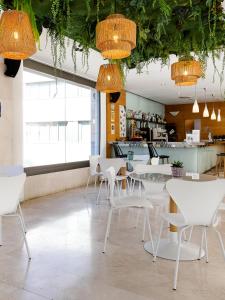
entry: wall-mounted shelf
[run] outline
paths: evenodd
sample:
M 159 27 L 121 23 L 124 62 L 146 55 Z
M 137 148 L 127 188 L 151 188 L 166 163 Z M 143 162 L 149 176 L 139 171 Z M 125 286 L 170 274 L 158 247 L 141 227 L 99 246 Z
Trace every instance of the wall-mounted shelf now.
M 141 122 L 145 122 L 153 124 L 164 125 L 166 125 L 166 123 L 158 122 L 151 121 L 142 119 L 143 118 L 138 118 L 129 117 L 125 118 L 128 120 L 132 120 Z

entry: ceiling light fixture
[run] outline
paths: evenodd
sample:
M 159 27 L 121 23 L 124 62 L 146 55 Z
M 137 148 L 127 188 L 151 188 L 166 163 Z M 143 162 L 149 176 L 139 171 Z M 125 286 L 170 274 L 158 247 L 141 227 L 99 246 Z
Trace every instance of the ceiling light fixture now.
M 216 116 L 214 108 L 214 107 L 213 105 L 213 110 L 211 116 L 211 120 L 216 120 Z
M 34 35 L 32 29 L 30 20 L 26 12 L 14 10 L 8 10 L 3 12 L 0 21 L 0 56 L 10 59 L 18 60 L 22 60 L 27 58 L 33 55 L 36 51 L 36 45 Z
M 123 84 L 119 68 L 117 64 L 104 64 L 100 66 L 100 68 L 96 85 L 96 89 L 99 91 L 108 93 L 119 92 L 123 89 Z
M 172 64 L 171 69 L 171 79 L 174 80 L 176 85 L 187 86 L 196 85 L 197 83 L 197 79 L 201 77 L 202 75 L 202 69 L 199 61 L 197 61 L 191 58 L 187 58 L 183 57 L 184 58 L 180 58 L 178 62 Z
M 127 19 L 124 15 L 120 14 L 112 14 L 102 21 L 97 24 L 96 29 L 96 48 L 100 50 L 103 57 L 110 59 L 121 59 L 130 56 L 131 52 L 136 46 L 136 24 L 131 20 Z
M 205 105 L 203 113 L 203 117 L 209 117 L 209 113 L 208 108 L 206 102 L 206 88 L 204 88 L 205 96 Z
M 195 99 L 192 109 L 192 113 L 199 113 L 199 106 L 197 100 L 197 94 L 196 85 L 195 88 Z
M 221 122 L 221 113 L 220 115 L 221 110 L 219 108 L 218 110 L 217 121 L 220 122 Z

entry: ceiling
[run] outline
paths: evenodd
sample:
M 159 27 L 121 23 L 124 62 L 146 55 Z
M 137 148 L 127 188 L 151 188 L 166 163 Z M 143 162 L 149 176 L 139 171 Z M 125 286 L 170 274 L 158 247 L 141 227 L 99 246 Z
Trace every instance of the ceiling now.
M 162 67 L 160 62 L 150 63 L 148 67 L 143 69 L 141 74 L 137 74 L 136 69 L 129 70 L 126 79 L 126 90 L 136 94 L 156 101 L 165 104 L 175 104 L 192 103 L 195 95 L 195 87 L 177 87 L 174 82 L 170 79 L 170 67 L 166 66 Z M 221 86 L 218 74 L 214 72 L 214 67 L 211 58 L 208 58 L 207 67 L 205 74 L 205 78 L 198 80 L 197 90 L 197 95 L 199 102 L 205 102 L 204 88 L 206 88 L 207 101 L 224 101 L 225 95 L 225 79 Z M 88 61 L 89 65 L 89 69 L 82 67 L 82 55 L 79 51 L 77 54 L 77 65 L 76 74 L 89 79 L 96 81 L 100 65 L 105 62 L 96 50 L 91 50 Z M 44 30 L 41 36 L 41 49 L 31 58 L 49 65 L 53 65 L 52 60 L 50 41 L 46 39 L 46 31 Z M 62 67 L 63 69 L 74 74 L 74 66 L 71 54 L 71 48 L 72 44 L 71 42 L 67 49 L 66 59 Z M 216 61 L 217 70 L 222 71 L 223 59 L 222 57 Z M 178 60 L 173 54 L 170 58 L 170 64 Z M 222 5 L 225 7 L 225 0 Z M 186 96 L 191 98 L 187 99 Z

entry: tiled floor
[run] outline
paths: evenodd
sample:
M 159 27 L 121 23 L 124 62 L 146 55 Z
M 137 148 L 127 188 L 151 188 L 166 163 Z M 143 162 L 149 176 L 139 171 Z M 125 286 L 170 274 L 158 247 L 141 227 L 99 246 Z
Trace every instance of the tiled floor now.
M 23 208 L 28 230 L 27 237 L 31 249 L 32 259 L 30 263 L 28 262 L 20 231 L 15 219 L 9 218 L 4 218 L 3 225 L 3 234 L 4 244 L 0 249 L 0 300 L 18 300 L 22 299 L 33 300 L 49 299 L 62 300 L 158 300 L 204 300 L 225 300 L 225 263 L 220 251 L 219 245 L 213 233 L 209 232 L 209 249 L 210 261 L 207 265 L 204 261 L 181 262 L 177 292 L 171 290 L 174 267 L 174 262 L 158 259 L 157 263 L 152 263 L 152 256 L 145 252 L 141 240 L 142 223 L 135 229 L 136 211 L 129 209 L 114 214 L 111 234 L 106 255 L 101 253 L 108 211 L 107 201 L 102 200 L 99 206 L 95 205 L 95 195 L 92 187 L 86 200 L 83 189 L 77 189 L 25 202 Z M 192 239 L 198 241 L 199 234 L 196 229 Z M 225 234 L 225 225 L 221 222 L 220 228 Z M 157 219 L 153 219 L 154 213 L 152 211 L 152 222 L 157 225 Z M 157 233 L 158 228 L 156 225 L 153 233 Z

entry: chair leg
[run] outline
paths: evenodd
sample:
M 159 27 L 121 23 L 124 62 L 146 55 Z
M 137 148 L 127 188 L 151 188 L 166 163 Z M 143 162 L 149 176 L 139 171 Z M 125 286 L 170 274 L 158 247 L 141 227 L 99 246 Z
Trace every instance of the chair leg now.
M 204 233 L 205 247 L 206 258 L 206 262 L 207 264 L 209 260 L 208 257 L 208 250 L 207 235 L 207 227 L 204 227 Z
M 111 207 L 109 213 L 108 217 L 107 226 L 105 236 L 104 244 L 103 253 L 107 252 L 106 251 L 107 241 L 109 236 L 111 221 L 112 217 L 112 213 L 113 209 Z
M 204 238 L 204 228 L 202 228 L 201 243 L 200 244 L 199 251 L 199 255 L 198 260 L 202 259 L 201 258 L 201 255 L 203 246 Z
M 154 263 L 156 260 L 157 254 L 160 242 L 161 237 L 164 224 L 165 221 L 163 219 L 160 226 L 160 229 L 157 242 L 154 256 L 153 261 Z
M 20 215 L 18 214 L 16 215 L 19 219 L 21 227 L 24 240 L 28 256 L 29 260 L 31 260 L 31 257 L 29 248 L 26 236 L 24 229 L 24 227 L 22 219 Z
M 146 241 L 145 240 L 145 232 L 146 228 L 147 216 L 145 212 L 144 217 L 143 227 L 142 238 L 142 242 Z M 140 211 L 139 213 L 138 217 L 140 215 Z
M 151 226 L 149 218 L 149 213 L 148 209 L 145 209 L 146 220 L 148 228 L 149 235 L 150 241 L 151 239 L 152 251 L 153 253 L 152 254 L 154 258 L 154 252 L 155 254 L 154 247 L 153 238 L 152 233 Z
M 87 196 L 88 188 L 91 176 L 89 175 L 86 186 L 85 195 L 86 196 Z
M 192 237 L 193 229 L 193 225 L 190 230 L 189 237 L 188 236 L 188 241 L 189 243 Z
M 98 195 L 96 201 L 97 206 L 99 204 L 99 200 L 102 186 L 103 181 L 101 180 L 99 187 Z
M 3 244 L 2 237 L 2 216 L 0 216 L 0 246 L 4 245 Z
M 186 228 L 182 228 L 184 229 L 181 229 L 179 236 L 178 246 L 177 255 L 175 268 L 174 279 L 173 286 L 173 290 L 176 290 L 177 286 L 178 271 L 179 267 L 180 255 L 181 249 L 181 245 L 182 237 L 183 233 Z
M 97 178 L 98 176 L 95 175 L 95 181 L 94 186 L 96 190 Z
M 19 202 L 18 208 L 19 214 L 20 214 L 23 226 L 24 232 L 27 233 L 26 225 L 25 222 L 23 214 L 20 203 Z
M 213 228 L 216 232 L 219 240 L 222 252 L 222 253 L 225 260 L 225 249 L 222 237 L 220 232 L 214 228 Z

